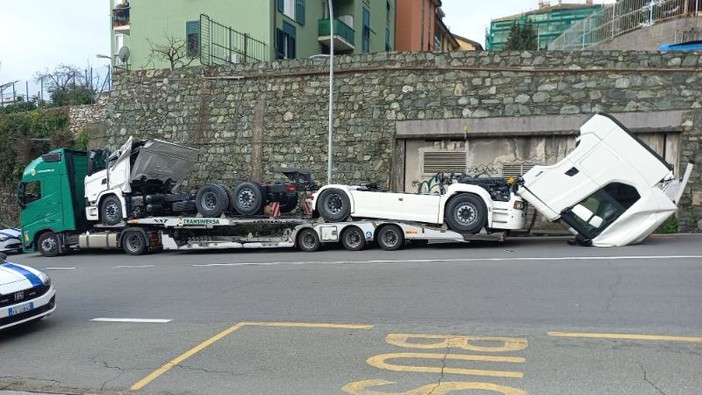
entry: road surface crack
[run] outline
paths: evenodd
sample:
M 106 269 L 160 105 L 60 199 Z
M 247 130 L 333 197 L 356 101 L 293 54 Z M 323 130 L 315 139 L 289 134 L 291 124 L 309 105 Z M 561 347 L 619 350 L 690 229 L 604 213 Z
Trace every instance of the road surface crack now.
M 643 377 L 644 381 L 645 381 L 660 393 L 660 394 L 665 395 L 665 392 L 663 391 L 659 388 L 652 382 L 648 379 L 646 370 L 644 368 L 642 364 L 639 364 L 640 368 L 643 373 Z
M 444 372 L 446 365 L 446 359 L 449 354 L 450 350 L 450 347 L 446 347 L 446 351 L 442 359 L 442 365 L 441 369 L 440 376 L 435 387 L 430 390 L 427 395 L 432 395 L 435 390 L 440 387 L 444 376 Z
M 611 304 L 613 300 L 617 295 L 616 290 L 621 283 L 622 281 L 622 276 L 618 269 L 617 270 L 616 266 L 614 267 L 617 277 L 615 283 L 609 287 L 610 293 L 609 297 L 607 298 L 606 307 L 606 311 L 609 312 L 610 310 Z

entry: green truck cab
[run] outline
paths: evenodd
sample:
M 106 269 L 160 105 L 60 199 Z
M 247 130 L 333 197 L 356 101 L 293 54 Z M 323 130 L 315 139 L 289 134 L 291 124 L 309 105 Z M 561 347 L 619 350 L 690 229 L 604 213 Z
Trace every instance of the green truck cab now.
M 24 250 L 28 252 L 36 251 L 39 247 L 51 255 L 59 255 L 67 233 L 79 233 L 87 230 L 88 226 L 84 213 L 85 209 L 84 196 L 84 179 L 88 170 L 87 152 L 61 148 L 38 157 L 25 168 L 18 189 L 18 202 L 21 209 L 20 218 L 22 226 L 22 237 Z

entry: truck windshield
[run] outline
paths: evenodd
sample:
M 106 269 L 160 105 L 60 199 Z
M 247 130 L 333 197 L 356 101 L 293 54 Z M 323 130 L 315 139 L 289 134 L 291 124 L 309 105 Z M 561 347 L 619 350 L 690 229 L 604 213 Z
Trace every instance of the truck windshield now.
M 573 207 L 563 212 L 561 216 L 562 220 L 587 239 L 590 240 L 597 236 L 609 226 L 637 201 L 641 198 L 635 187 L 626 184 L 614 182 L 607 185 L 594 193 Z
M 18 202 L 21 208 L 25 208 L 28 204 L 41 198 L 41 192 L 40 181 L 31 181 L 29 182 L 23 182 L 19 184 L 18 191 Z

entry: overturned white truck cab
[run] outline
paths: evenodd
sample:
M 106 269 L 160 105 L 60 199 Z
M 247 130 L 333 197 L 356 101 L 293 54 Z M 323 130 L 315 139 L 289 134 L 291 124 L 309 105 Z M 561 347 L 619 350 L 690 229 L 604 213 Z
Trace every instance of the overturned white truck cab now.
M 523 175 L 517 194 L 529 203 L 549 221 L 559 221 L 567 225 L 579 244 L 606 247 L 622 246 L 641 242 L 677 210 L 677 205 L 693 167 L 689 163 L 681 181 L 675 178 L 672 166 L 632 134 L 612 116 L 605 114 L 595 114 L 581 126 L 575 149 L 557 164 L 550 166 L 536 166 Z

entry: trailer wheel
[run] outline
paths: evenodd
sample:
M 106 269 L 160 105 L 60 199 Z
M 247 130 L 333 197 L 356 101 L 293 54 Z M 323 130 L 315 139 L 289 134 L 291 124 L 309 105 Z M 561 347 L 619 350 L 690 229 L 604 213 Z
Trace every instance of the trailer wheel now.
M 123 249 L 127 254 L 132 255 L 142 255 L 146 253 L 147 249 L 147 241 L 145 236 L 143 232 L 139 230 L 126 230 L 122 237 L 122 245 Z
M 111 226 L 116 225 L 122 222 L 123 218 L 122 208 L 120 200 L 114 195 L 105 197 L 100 206 L 100 217 L 102 224 Z
M 203 186 L 197 191 L 196 198 L 196 207 L 198 212 L 204 217 L 220 217 L 229 206 L 229 197 L 224 187 L 219 184 L 209 184 Z
M 37 242 L 37 248 L 42 256 L 49 257 L 54 257 L 59 255 L 59 242 L 58 237 L 54 232 L 48 231 L 40 235 Z
M 314 252 L 320 249 L 321 245 L 318 234 L 314 229 L 310 228 L 304 228 L 298 233 L 297 240 L 297 246 L 301 251 L 306 252 Z
M 487 219 L 487 210 L 483 201 L 479 198 L 471 194 L 464 193 L 457 196 L 450 200 L 447 206 L 445 216 L 448 227 L 456 232 L 469 233 L 477 233 L 484 227 Z
M 364 232 L 359 228 L 355 226 L 347 226 L 343 231 L 341 235 L 341 241 L 344 248 L 351 251 L 359 251 L 364 249 L 366 244 Z
M 259 183 L 246 181 L 241 183 L 235 188 L 234 193 L 235 199 L 233 203 L 233 209 L 242 215 L 254 215 L 260 213 L 264 203 L 263 189 Z
M 346 193 L 342 190 L 337 188 L 331 188 L 323 191 L 319 194 L 317 209 L 321 217 L 330 222 L 337 221 L 343 221 L 350 215 L 350 200 Z
M 402 231 L 399 226 L 393 225 L 384 225 L 377 233 L 377 242 L 381 249 L 388 251 L 394 251 L 399 249 L 404 246 L 404 235 Z

